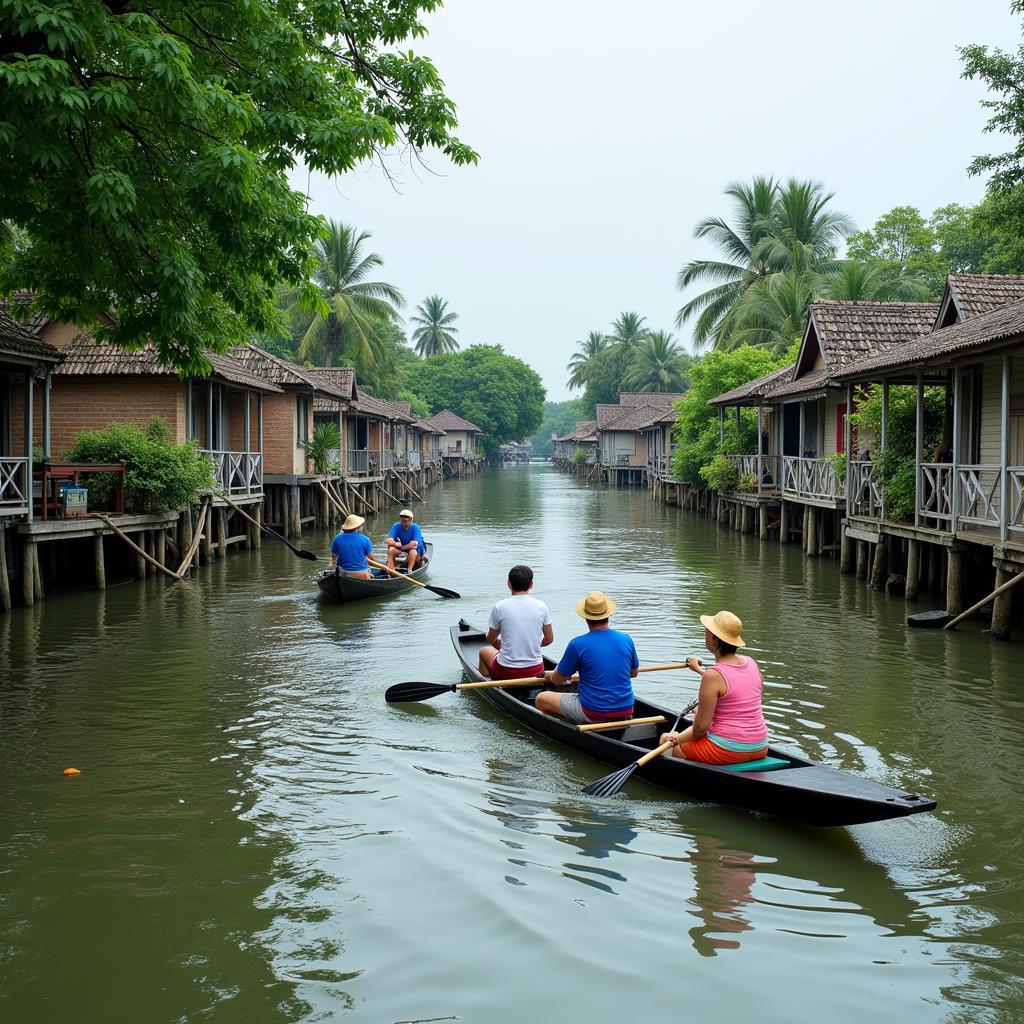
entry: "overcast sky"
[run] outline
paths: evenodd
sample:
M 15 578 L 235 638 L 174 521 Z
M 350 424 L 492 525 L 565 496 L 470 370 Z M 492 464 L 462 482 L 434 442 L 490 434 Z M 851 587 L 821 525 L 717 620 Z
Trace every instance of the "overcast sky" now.
M 721 189 L 732 180 L 761 175 L 813 177 L 836 193 L 835 204 L 864 228 L 895 205 L 914 205 L 926 212 L 950 202 L 975 203 L 984 185 L 964 170 L 974 154 L 1005 148 L 984 132 L 983 87 L 961 79 L 956 46 L 979 41 L 1013 49 L 1020 42 L 1020 19 L 1009 15 L 1009 0 L 800 0 L 708 2 L 689 0 L 447 0 L 443 10 L 429 19 L 430 35 L 414 47 L 434 59 L 459 110 L 460 136 L 481 154 L 479 166 L 455 170 L 434 153 L 426 158 L 432 173 L 400 168 L 398 191 L 375 166 L 336 180 L 308 179 L 313 210 L 372 232 L 371 246 L 386 260 L 380 277 L 399 286 L 412 309 L 428 294 L 439 293 L 458 314 L 461 343 L 499 343 L 540 372 L 552 400 L 567 398 L 565 363 L 588 330 L 605 330 L 622 310 L 635 310 L 689 346 L 689 330 L 672 327 L 682 297 L 675 287 L 675 272 L 688 260 L 713 254 L 691 236 L 700 217 L 728 213 Z

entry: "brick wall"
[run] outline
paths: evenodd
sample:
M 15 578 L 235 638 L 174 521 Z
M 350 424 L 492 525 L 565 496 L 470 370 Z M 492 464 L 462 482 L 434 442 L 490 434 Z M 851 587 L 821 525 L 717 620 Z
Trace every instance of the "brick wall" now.
M 296 426 L 297 404 L 296 394 L 291 393 L 268 395 L 264 396 L 263 414 L 264 473 L 287 475 L 306 473 L 306 457 L 304 451 L 297 446 L 297 431 Z M 307 402 L 308 433 L 312 434 L 312 397 Z

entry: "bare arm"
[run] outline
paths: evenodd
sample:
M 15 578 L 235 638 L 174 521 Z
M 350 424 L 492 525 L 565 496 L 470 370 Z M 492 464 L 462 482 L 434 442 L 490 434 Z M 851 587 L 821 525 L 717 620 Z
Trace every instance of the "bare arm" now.
M 544 647 L 550 645 L 553 641 L 554 637 L 553 632 L 553 628 L 551 624 L 543 625 L 542 633 L 541 646 Z
M 667 733 L 663 735 L 662 742 L 672 740 L 676 745 L 703 738 L 710 729 L 718 699 L 726 692 L 726 683 L 724 677 L 715 668 L 703 669 L 698 696 L 698 706 L 691 725 L 680 733 Z
M 486 637 L 488 644 L 493 645 L 496 643 L 500 636 L 500 629 L 496 628 L 492 628 L 488 630 Z
M 553 669 L 546 672 L 544 677 L 546 681 L 554 685 L 560 685 L 568 682 L 570 677 L 567 677 L 559 673 L 557 669 Z

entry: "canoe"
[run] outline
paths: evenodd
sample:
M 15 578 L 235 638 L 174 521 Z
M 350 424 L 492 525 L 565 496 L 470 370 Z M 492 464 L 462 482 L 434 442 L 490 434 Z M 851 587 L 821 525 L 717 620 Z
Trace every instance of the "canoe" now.
M 775 748 L 769 748 L 769 758 L 782 764 L 770 770 L 736 770 L 673 757 L 659 757 L 636 770 L 635 775 L 699 801 L 713 802 L 769 814 L 815 826 L 843 826 L 894 818 L 934 810 L 937 802 L 915 793 L 888 787 Z M 541 687 L 493 688 L 472 691 L 526 727 L 616 768 L 627 766 L 657 745 L 657 735 L 671 728 L 679 709 L 668 709 L 639 698 L 635 699 L 634 718 L 664 714 L 666 722 L 605 731 L 580 732 L 574 725 L 538 712 L 532 703 Z M 477 670 L 478 652 L 486 643 L 486 635 L 463 621 L 449 632 L 466 676 L 476 682 L 483 678 Z M 556 664 L 546 657 L 545 665 L 552 669 Z M 685 717 L 680 728 L 691 723 Z
M 924 612 L 910 614 L 907 618 L 907 625 L 916 628 L 941 629 L 955 617 L 953 613 L 943 610 L 933 610 Z
M 317 578 L 317 585 L 324 595 L 334 600 L 346 602 L 379 597 L 406 591 L 417 589 L 404 580 L 389 576 L 378 570 L 370 570 L 381 574 L 368 579 L 349 576 L 334 570 L 327 570 Z M 432 557 L 433 543 L 425 542 L 425 557 L 408 577 L 418 580 L 422 579 L 428 571 Z

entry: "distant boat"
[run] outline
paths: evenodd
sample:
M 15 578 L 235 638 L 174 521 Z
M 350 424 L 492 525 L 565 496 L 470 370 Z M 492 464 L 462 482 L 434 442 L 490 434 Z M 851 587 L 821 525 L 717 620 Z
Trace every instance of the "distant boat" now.
M 349 576 L 339 571 L 327 570 L 317 578 L 317 585 L 322 593 L 333 600 L 346 602 L 384 596 L 410 590 L 418 589 L 401 579 L 382 574 L 366 578 Z M 428 571 L 432 558 L 433 544 L 428 542 L 425 546 L 425 557 L 408 576 L 419 581 Z

